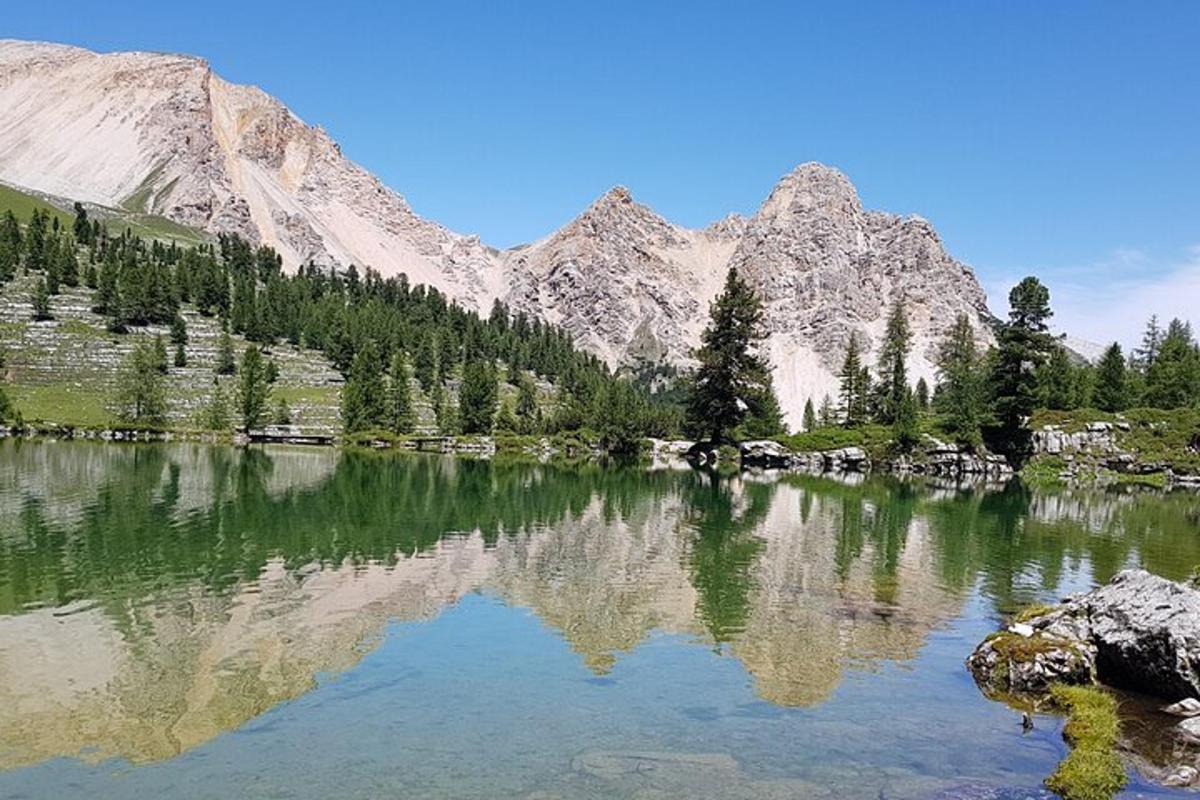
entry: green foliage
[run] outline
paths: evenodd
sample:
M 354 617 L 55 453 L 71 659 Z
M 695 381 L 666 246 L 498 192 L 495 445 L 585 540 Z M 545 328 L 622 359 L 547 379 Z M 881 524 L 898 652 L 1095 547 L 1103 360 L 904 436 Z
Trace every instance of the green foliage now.
M 1071 751 L 1046 781 L 1046 786 L 1066 800 L 1108 800 L 1117 794 L 1126 784 L 1126 774 L 1117 750 L 1119 731 L 1119 723 L 1116 700 L 1099 687 L 1055 685 L 1051 690 L 1051 700 L 1068 713 L 1068 718 L 1063 734 L 1072 747 Z
M 967 315 L 960 314 L 944 340 L 939 345 L 936 360 L 938 371 L 938 387 L 933 405 L 943 417 L 943 425 L 957 443 L 975 447 L 981 443 L 981 427 L 985 417 L 984 363 L 977 352 L 975 334 Z
M 915 397 L 912 391 L 904 386 L 892 425 L 893 431 L 893 439 L 897 447 L 903 452 L 911 452 L 919 441 L 918 416 Z
M 342 415 L 343 429 L 346 434 L 351 434 L 388 427 L 389 417 L 380 356 L 373 342 L 368 342 L 354 357 L 342 395 Z
M 840 380 L 840 414 L 843 424 L 849 427 L 861 425 L 866 422 L 868 415 L 868 399 L 870 388 L 870 380 L 868 371 L 862 364 L 862 358 L 857 336 L 852 332 L 839 376 Z
M 493 419 L 496 412 L 498 392 L 497 377 L 494 365 L 489 361 L 474 359 L 465 365 L 459 397 L 459 418 L 462 432 L 468 434 L 488 434 L 492 431 Z
M 643 438 L 642 416 L 644 412 L 644 404 L 639 394 L 631 385 L 623 381 L 618 381 L 602 388 L 598 403 L 600 407 L 597 428 L 601 447 L 608 453 L 623 456 L 635 455 L 640 451 Z
M 1147 365 L 1145 393 L 1143 401 L 1146 405 L 1168 409 L 1200 404 L 1200 352 L 1193 338 L 1190 325 L 1175 318 L 1170 323 L 1156 355 Z
M 140 337 L 127 358 L 118 379 L 116 400 L 117 416 L 123 422 L 141 425 L 159 426 L 165 423 L 167 406 L 163 373 L 160 369 L 160 356 L 153 341 Z
M 235 360 L 233 342 L 227 325 L 223 325 L 218 344 L 217 361 L 215 371 L 217 375 L 233 375 L 237 369 Z
M 770 431 L 782 433 L 782 424 L 771 380 L 769 362 L 758 352 L 765 335 L 761 300 L 733 268 L 728 274 L 723 291 L 710 306 L 710 321 L 701 336 L 702 345 L 696 352 L 699 367 L 692 379 L 688 401 L 688 427 L 700 437 L 719 442 L 729 441 L 746 419 L 752 418 L 755 432 Z
M 398 434 L 409 434 L 414 430 L 416 418 L 412 403 L 407 362 L 403 352 L 398 350 L 393 356 L 390 371 L 390 380 L 388 388 L 388 414 L 391 430 Z
M 1020 465 L 1032 451 L 1032 434 L 1027 422 L 1036 407 L 1038 396 L 1038 368 L 1047 360 L 1053 345 L 1046 322 L 1051 315 L 1048 290 L 1034 277 L 1026 277 L 1009 294 L 1009 320 L 1000 330 L 998 352 L 992 368 L 991 381 L 996 426 L 990 431 L 993 448 L 1008 457 L 1010 461 Z
M 46 321 L 54 319 L 51 308 L 50 293 L 46 279 L 44 277 L 39 279 L 35 287 L 31 300 L 33 312 L 32 319 L 36 321 Z
M 287 404 L 283 398 L 278 398 L 276 405 L 271 416 L 271 423 L 277 425 L 288 425 L 292 423 L 292 414 Z
M 200 427 L 205 430 L 216 431 L 228 431 L 232 426 L 229 403 L 222 386 L 218 379 L 214 378 L 212 395 L 209 400 L 200 410 L 197 421 Z
M 803 421 L 802 426 L 804 432 L 810 432 L 817 428 L 817 418 L 813 406 L 811 398 L 807 398 L 803 410 Z
M 260 424 L 265 414 L 270 394 L 270 386 L 267 380 L 267 366 L 265 357 L 257 346 L 251 345 L 246 348 L 238 372 L 237 408 L 243 431 L 247 432 Z
M 1113 342 L 1105 351 L 1096 369 L 1096 381 L 1092 396 L 1094 405 L 1103 411 L 1114 412 L 1123 410 L 1128 404 L 1128 389 L 1126 377 L 1126 365 L 1119 343 Z
M 880 352 L 878 366 L 879 381 L 877 391 L 878 398 L 877 421 L 884 424 L 893 424 L 900 412 L 900 407 L 908 390 L 906 361 L 911 342 L 911 334 L 903 299 L 897 299 L 893 304 L 888 317 L 884 339 Z

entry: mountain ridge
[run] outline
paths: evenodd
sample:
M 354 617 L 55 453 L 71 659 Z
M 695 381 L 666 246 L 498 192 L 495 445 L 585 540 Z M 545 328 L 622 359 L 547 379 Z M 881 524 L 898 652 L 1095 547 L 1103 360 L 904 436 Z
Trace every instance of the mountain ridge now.
M 698 230 L 676 225 L 636 200 L 628 188 L 614 185 L 563 227 L 527 244 L 501 251 L 416 214 L 403 196 L 345 157 L 334 140 L 258 87 L 227 83 L 201 57 L 151 53 L 97 53 L 71 46 L 0 39 L 0 179 L 38 191 L 155 214 L 210 233 L 229 232 L 276 248 L 290 269 L 304 263 L 367 267 L 436 287 L 452 299 L 483 312 L 496 300 L 568 330 L 578 343 L 615 367 L 667 363 L 687 365 L 727 269 L 737 267 L 764 298 L 768 342 L 781 402 L 790 423 L 798 426 L 804 402 L 836 394 L 838 366 L 852 335 L 874 356 L 889 304 L 904 297 L 915 337 L 910 377 L 932 379 L 934 345 L 958 313 L 968 313 L 983 344 L 992 341 L 986 299 L 971 269 L 951 257 L 927 219 L 865 210 L 846 174 L 811 161 L 782 176 L 753 215 L 732 214 Z

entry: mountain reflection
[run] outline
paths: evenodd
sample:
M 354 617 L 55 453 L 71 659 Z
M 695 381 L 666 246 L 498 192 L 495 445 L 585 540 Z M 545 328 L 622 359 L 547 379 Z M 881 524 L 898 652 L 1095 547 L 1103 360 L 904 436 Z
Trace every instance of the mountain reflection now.
M 1195 497 L 1092 494 L 1033 495 L 1017 487 L 991 492 L 929 490 L 881 479 L 849 485 L 795 475 L 775 480 L 680 471 L 575 469 L 421 457 L 342 454 L 329 450 L 240 450 L 192 445 L 134 447 L 0 442 L 0 769 L 60 756 L 149 762 L 175 756 L 314 688 L 320 675 L 351 669 L 380 639 L 388 622 L 429 619 L 468 593 L 483 591 L 530 610 L 561 635 L 592 673 L 604 675 L 654 630 L 686 635 L 740 661 L 763 700 L 783 706 L 813 706 L 831 698 L 846 670 L 913 659 L 932 628 L 954 618 L 977 587 L 998 610 L 1037 599 L 1083 568 L 1097 581 L 1132 562 L 1181 578 L 1200 560 Z

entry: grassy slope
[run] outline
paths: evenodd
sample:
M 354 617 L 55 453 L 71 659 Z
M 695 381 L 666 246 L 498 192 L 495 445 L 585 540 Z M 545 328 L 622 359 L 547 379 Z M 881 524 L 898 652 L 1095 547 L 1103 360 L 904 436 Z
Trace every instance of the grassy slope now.
M 119 233 L 129 227 L 138 236 L 169 241 L 177 241 L 181 244 L 197 244 L 208 240 L 202 233 L 159 216 L 120 209 L 108 209 L 90 210 L 111 232 Z M 59 220 L 60 225 L 70 228 L 74 219 L 74 213 L 65 209 L 71 207 L 68 202 L 55 199 L 52 203 L 49 199 L 0 183 L 0 213 L 9 209 L 22 221 L 27 221 L 36 207 L 48 211 Z
M 1038 411 L 1031 422 L 1035 430 L 1051 424 L 1069 433 L 1081 431 L 1091 422 L 1127 422 L 1130 430 L 1114 429 L 1114 438 L 1118 448 L 1135 454 L 1140 462 L 1160 462 L 1170 466 L 1177 472 L 1200 473 L 1200 409 L 1131 409 L 1116 415 L 1089 408 L 1069 411 Z M 1062 460 L 1055 457 L 1041 456 L 1032 463 L 1046 462 L 1043 466 L 1054 467 Z

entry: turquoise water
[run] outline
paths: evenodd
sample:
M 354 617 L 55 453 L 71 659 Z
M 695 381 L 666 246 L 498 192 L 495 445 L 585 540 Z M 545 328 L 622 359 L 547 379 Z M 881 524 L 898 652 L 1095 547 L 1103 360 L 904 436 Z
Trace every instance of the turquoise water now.
M 0 797 L 61 798 L 493 798 L 497 797 L 928 798 L 1006 788 L 1030 797 L 1065 752 L 1059 720 L 1046 715 L 1025 735 L 1015 712 L 980 696 L 962 662 L 1012 608 L 1089 586 L 1132 564 L 1180 579 L 1200 561 L 1200 503 L 1195 496 L 959 490 L 873 479 L 853 485 L 823 479 L 501 464 L 416 456 L 382 457 L 303 449 L 236 450 L 195 445 L 131 446 L 0 442 Z M 1130 795 L 1152 793 L 1134 770 Z

